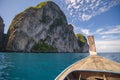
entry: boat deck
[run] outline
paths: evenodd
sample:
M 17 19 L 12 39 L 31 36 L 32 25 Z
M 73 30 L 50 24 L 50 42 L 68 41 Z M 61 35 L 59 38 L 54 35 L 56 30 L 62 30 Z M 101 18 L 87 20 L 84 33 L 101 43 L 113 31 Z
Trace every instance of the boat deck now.
M 79 61 L 75 63 L 63 71 L 56 79 L 57 80 L 64 80 L 66 76 L 70 74 L 71 72 L 80 70 L 87 71 L 87 70 L 90 71 L 90 70 L 93 71 L 97 71 L 108 72 L 112 72 L 119 73 L 120 75 L 120 64 L 118 63 L 107 59 L 96 55 L 90 55 L 90 56 Z

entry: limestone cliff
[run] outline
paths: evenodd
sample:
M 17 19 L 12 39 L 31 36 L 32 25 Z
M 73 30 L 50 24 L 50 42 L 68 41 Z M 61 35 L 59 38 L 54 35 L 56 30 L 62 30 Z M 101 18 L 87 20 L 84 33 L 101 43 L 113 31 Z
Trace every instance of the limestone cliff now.
M 0 15 L 0 51 L 4 50 L 3 49 L 3 43 L 2 43 L 4 35 L 4 23 L 2 18 L 1 17 Z
M 31 7 L 25 10 L 16 16 L 15 17 L 12 22 L 8 31 L 9 39 L 7 45 L 7 50 L 11 51 L 15 51 L 32 52 L 30 51 L 37 52 L 79 52 L 83 51 L 81 49 L 83 48 L 79 47 L 77 39 L 73 31 L 73 26 L 68 24 L 66 17 L 59 7 L 53 2 L 49 1 L 45 2 L 43 2 L 39 4 L 35 7 Z

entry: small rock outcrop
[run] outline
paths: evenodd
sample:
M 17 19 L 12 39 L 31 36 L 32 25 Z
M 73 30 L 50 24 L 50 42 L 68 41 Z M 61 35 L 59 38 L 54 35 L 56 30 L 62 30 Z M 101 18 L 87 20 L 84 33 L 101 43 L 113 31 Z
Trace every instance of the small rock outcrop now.
M 87 53 L 89 49 L 89 47 L 87 43 L 87 39 L 85 38 L 86 37 L 81 34 L 76 34 L 77 42 L 78 40 L 78 45 L 80 46 L 81 50 L 83 53 Z
M 31 7 L 22 12 L 15 17 L 12 22 L 9 28 L 8 32 L 9 40 L 8 38 L 7 48 L 5 48 L 9 51 L 13 51 L 34 52 L 81 52 L 83 51 L 81 47 L 80 48 L 76 37 L 73 31 L 73 26 L 69 24 L 68 23 L 66 17 L 59 7 L 54 2 L 48 1 L 47 2 L 43 2 L 39 4 L 35 7 Z

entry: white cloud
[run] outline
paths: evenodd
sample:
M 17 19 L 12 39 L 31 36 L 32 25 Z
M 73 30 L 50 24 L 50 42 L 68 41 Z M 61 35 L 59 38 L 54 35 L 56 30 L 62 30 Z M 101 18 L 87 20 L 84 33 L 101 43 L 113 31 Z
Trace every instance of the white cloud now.
M 78 9 L 81 7 L 78 5 L 73 8 Z
M 83 21 L 89 20 L 92 16 L 91 15 L 83 14 L 83 15 L 79 17 L 81 17 Z
M 120 25 L 116 25 L 118 26 L 107 26 L 104 28 L 100 28 L 96 30 L 94 34 L 97 35 L 99 35 L 99 39 L 110 40 L 120 40 Z
M 77 0 L 70 0 L 71 2 L 72 3 L 73 3 Z
M 90 35 L 91 34 L 89 29 L 81 29 L 81 32 L 86 35 Z
M 106 41 L 98 41 L 94 42 L 96 43 L 97 52 L 120 52 L 120 40 L 112 41 L 113 40 L 109 41 L 110 40 Z
M 104 35 L 103 34 L 102 39 L 105 39 L 109 37 L 105 35 Z
M 102 35 L 101 38 L 103 40 L 120 40 L 120 36 L 118 35 L 112 35 L 108 34 L 110 35 Z
M 105 31 L 102 30 L 97 33 L 101 34 L 105 34 L 103 35 L 110 34 L 120 34 L 120 25 L 116 26 L 111 28 L 113 29 L 103 30 Z M 99 29 L 98 28 L 98 30 L 99 30 Z M 97 32 L 97 31 L 96 30 L 96 32 Z
M 99 32 L 103 31 L 103 28 L 100 28 L 96 30 L 96 33 L 101 33 Z
M 74 15 L 80 16 L 76 18 L 78 18 L 78 20 L 82 21 L 86 21 L 99 14 L 109 10 L 110 8 L 115 6 L 119 4 L 120 4 L 120 0 L 65 0 L 65 2 L 67 6 L 68 11 Z M 79 14 L 80 13 L 82 14 Z

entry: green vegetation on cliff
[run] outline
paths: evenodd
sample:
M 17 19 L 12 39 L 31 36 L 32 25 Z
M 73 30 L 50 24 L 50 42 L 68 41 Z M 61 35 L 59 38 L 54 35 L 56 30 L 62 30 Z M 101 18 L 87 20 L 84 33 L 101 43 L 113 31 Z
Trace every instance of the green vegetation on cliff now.
M 39 42 L 41 43 L 35 43 L 35 44 L 32 48 L 33 51 L 40 52 L 56 52 L 58 50 L 52 46 L 48 44 L 43 41 Z
M 47 4 L 47 2 L 42 2 L 35 7 L 36 8 L 41 8 Z
M 25 10 L 35 9 L 39 9 L 48 4 L 46 3 L 48 2 L 42 2 L 40 3 L 36 6 L 31 6 L 24 10 L 27 11 Z
M 39 9 L 48 4 L 46 3 L 48 2 L 42 2 L 40 3 L 36 6 L 34 6 L 36 7 L 32 6 L 26 9 L 29 9 L 34 8 Z
M 84 44 L 85 44 L 87 40 L 86 40 L 85 36 L 84 36 L 81 34 L 76 34 L 76 37 L 78 41 L 78 43 L 80 47 L 84 46 Z

